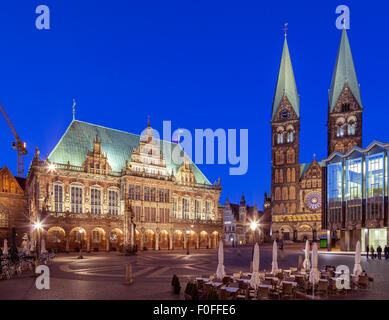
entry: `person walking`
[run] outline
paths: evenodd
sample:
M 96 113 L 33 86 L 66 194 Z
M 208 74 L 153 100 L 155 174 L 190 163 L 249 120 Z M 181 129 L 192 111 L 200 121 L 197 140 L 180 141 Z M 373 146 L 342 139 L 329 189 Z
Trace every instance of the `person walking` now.
M 389 256 L 388 248 L 386 244 L 384 250 L 385 259 L 387 260 Z
M 377 255 L 379 260 L 381 260 L 381 257 L 382 249 L 380 245 L 377 247 Z
M 370 250 L 371 254 L 371 258 L 374 259 L 374 248 L 371 244 Z
M 368 261 L 369 253 L 369 247 L 367 244 L 366 249 L 366 258 Z

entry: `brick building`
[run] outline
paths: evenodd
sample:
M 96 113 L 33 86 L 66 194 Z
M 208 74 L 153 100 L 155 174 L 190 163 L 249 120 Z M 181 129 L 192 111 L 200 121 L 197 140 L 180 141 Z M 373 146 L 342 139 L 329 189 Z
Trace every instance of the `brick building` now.
M 28 198 L 28 210 L 32 222 L 41 221 L 43 226 L 43 235 L 47 241 L 47 247 L 63 251 L 77 250 L 82 246 L 84 250 L 119 250 L 122 246 L 153 250 L 168 249 L 199 248 L 216 248 L 219 240 L 223 238 L 223 207 L 218 204 L 221 191 L 220 183 L 212 185 L 199 169 L 184 155 L 178 144 L 155 139 L 153 130 L 149 124 L 142 135 L 133 134 L 79 121 L 73 120 L 61 139 L 45 161 L 41 160 L 37 151 L 28 173 L 26 187 Z M 182 162 L 178 165 L 174 156 L 180 154 Z M 33 239 L 38 236 L 37 232 L 32 232 Z

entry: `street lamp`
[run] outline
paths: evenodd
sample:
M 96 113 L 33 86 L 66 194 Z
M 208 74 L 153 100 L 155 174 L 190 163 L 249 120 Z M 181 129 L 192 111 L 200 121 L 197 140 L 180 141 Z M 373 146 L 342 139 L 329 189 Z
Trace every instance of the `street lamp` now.
M 250 224 L 250 229 L 252 230 L 253 234 L 253 243 L 257 241 L 255 241 L 256 237 L 256 231 L 255 233 L 256 229 L 260 226 L 259 225 L 257 221 L 252 221 Z
M 40 230 L 42 229 L 42 225 L 41 222 L 37 221 L 36 221 L 33 226 L 33 227 L 37 232 L 37 242 L 35 247 L 36 253 L 36 257 L 37 261 L 39 259 L 40 251 L 40 240 L 41 242 L 40 235 Z
M 189 237 L 190 231 L 188 230 L 186 230 L 187 238 L 187 255 L 189 255 Z
M 83 259 L 82 253 L 83 239 L 83 230 L 81 229 L 79 230 L 80 236 L 80 248 L 79 255 L 77 259 Z

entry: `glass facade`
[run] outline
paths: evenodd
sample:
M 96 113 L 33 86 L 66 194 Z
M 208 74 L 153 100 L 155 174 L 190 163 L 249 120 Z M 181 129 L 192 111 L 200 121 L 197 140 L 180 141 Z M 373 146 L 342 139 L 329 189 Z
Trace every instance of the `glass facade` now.
M 346 177 L 345 184 L 346 182 L 345 189 L 346 213 L 346 219 L 351 221 L 360 220 L 362 216 L 362 158 L 358 158 L 356 159 L 350 159 L 346 160 L 346 171 L 345 175 Z
M 329 213 L 329 222 L 341 222 L 342 218 L 341 215 L 342 201 L 343 169 L 342 162 L 338 163 L 332 163 L 328 165 L 327 176 L 327 197 Z
M 326 160 L 327 170 L 327 179 L 326 194 L 327 198 L 326 211 L 326 221 L 331 224 L 342 223 L 343 227 L 349 222 L 356 226 L 358 221 L 361 227 L 387 227 L 387 216 L 384 211 L 387 194 L 388 181 L 387 176 L 388 164 L 387 155 L 389 151 L 388 145 L 384 145 L 376 143 L 365 150 L 358 149 L 347 155 L 336 155 Z
M 383 207 L 384 185 L 384 152 L 379 154 L 375 154 L 367 157 L 366 161 L 367 165 L 366 183 L 367 213 L 366 220 L 379 219 L 383 218 Z

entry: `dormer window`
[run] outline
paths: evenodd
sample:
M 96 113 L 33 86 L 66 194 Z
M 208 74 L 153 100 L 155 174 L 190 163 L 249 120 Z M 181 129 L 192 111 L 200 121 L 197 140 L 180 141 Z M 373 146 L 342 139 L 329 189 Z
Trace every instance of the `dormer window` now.
M 284 140 L 283 133 L 278 133 L 277 136 L 277 144 L 283 144 Z
M 289 131 L 287 134 L 287 143 L 292 143 L 294 140 L 294 133 L 293 131 Z
M 350 110 L 350 104 L 348 103 L 343 103 L 341 106 L 341 112 L 349 112 Z
M 348 126 L 348 135 L 353 136 L 351 135 L 355 135 L 356 127 L 355 121 L 354 123 L 350 123 Z
M 343 137 L 344 135 L 344 130 L 343 126 L 337 126 L 337 130 L 336 135 L 338 137 Z

